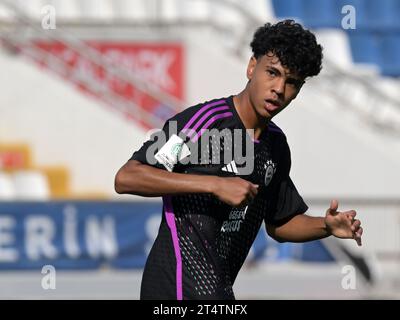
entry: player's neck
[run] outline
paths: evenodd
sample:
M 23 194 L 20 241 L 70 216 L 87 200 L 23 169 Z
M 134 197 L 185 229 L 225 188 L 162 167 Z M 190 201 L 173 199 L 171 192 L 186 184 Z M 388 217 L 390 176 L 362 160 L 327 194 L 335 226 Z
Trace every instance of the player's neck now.
M 252 105 L 248 94 L 246 90 L 244 90 L 237 95 L 233 97 L 234 106 L 242 122 L 247 129 L 254 129 L 254 139 L 258 139 L 264 129 L 268 126 L 268 122 L 264 118 L 260 118 L 254 109 Z

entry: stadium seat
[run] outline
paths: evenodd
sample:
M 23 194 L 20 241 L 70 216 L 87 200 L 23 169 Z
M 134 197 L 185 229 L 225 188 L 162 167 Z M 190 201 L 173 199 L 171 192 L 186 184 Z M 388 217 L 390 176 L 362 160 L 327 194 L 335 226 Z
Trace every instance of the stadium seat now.
M 311 28 L 336 28 L 340 27 L 341 16 L 341 10 L 336 6 L 334 1 L 330 0 L 310 0 L 306 1 L 303 1 L 303 20 L 306 25 Z
M 356 19 L 356 29 L 380 31 L 390 29 L 392 30 L 400 28 L 400 1 L 396 0 L 302 0 L 272 0 L 275 15 L 280 18 L 291 17 L 295 17 L 301 20 L 307 26 L 313 28 L 341 28 L 341 21 L 344 16 L 341 11 L 344 6 L 349 5 L 355 7 Z
M 115 15 L 114 17 L 117 19 L 123 18 L 122 19 L 135 21 L 136 20 L 142 20 L 149 16 L 147 11 L 148 5 L 146 5 L 145 1 L 141 0 L 114 0 L 113 3 Z
M 15 143 L 15 144 L 9 143 L 11 144 L 0 144 L 0 168 L 7 170 L 22 169 L 27 168 L 31 166 L 31 157 L 32 159 L 31 151 L 28 145 L 24 144 Z
M 15 1 L 15 3 L 19 8 L 22 11 L 31 18 L 40 21 L 42 17 L 41 10 L 43 6 L 48 4 L 49 3 L 43 0 L 29 0 L 31 1 L 17 0 L 19 1 Z
M 31 170 L 20 170 L 13 173 L 13 177 L 17 200 L 48 200 L 50 197 L 50 191 L 49 187 L 48 182 L 44 174 L 39 171 Z
M 291 17 L 301 21 L 306 26 L 309 28 L 341 28 L 341 20 L 344 15 L 341 13 L 343 5 L 348 4 L 340 1 L 330 0 L 272 0 L 273 6 L 276 16 L 280 18 L 286 18 Z
M 207 11 L 213 19 L 213 20 L 217 25 L 226 26 L 230 26 L 233 28 L 243 28 L 243 20 L 240 19 L 240 15 L 237 10 L 228 7 L 228 8 L 224 6 L 217 2 L 213 3 L 210 3 L 208 8 Z M 207 14 L 206 11 L 203 13 Z
M 242 5 L 250 12 L 252 12 L 253 15 L 260 19 L 260 21 L 267 22 L 271 22 L 275 19 L 273 7 L 271 2 L 269 1 L 261 0 L 243 1 L 237 0 L 235 1 Z
M 81 18 L 82 12 L 78 3 L 76 2 L 80 0 L 67 0 L 69 1 L 61 0 L 52 0 L 52 1 L 48 3 L 54 6 L 56 10 L 57 18 L 68 20 L 73 20 L 77 21 Z
M 179 6 L 181 10 L 180 12 L 180 16 L 185 19 L 190 19 L 193 21 L 202 21 L 206 20 L 209 16 L 210 12 L 210 6 L 214 4 L 204 1 L 200 0 L 194 0 L 190 1 L 180 0 L 179 2 Z
M 0 3 L 0 21 L 4 21 L 8 22 L 13 20 L 14 19 L 14 15 L 11 10 L 10 11 L 7 7 L 3 6 Z
M 82 11 L 83 17 L 83 19 L 87 18 L 97 20 L 101 20 L 105 21 L 114 19 L 114 15 L 113 8 L 111 1 L 105 0 L 86 0 L 84 1 L 79 1 L 80 7 Z
M 303 1 L 295 0 L 272 0 L 273 7 L 275 15 L 276 16 L 280 18 L 286 18 L 295 17 L 301 20 L 305 19 L 304 18 L 303 7 Z
M 366 30 L 360 30 L 362 31 L 354 30 L 350 30 L 348 33 L 352 53 L 353 61 L 357 63 L 375 64 L 375 65 L 379 66 L 381 60 L 379 47 L 380 35 L 376 33 L 372 33 Z
M 70 187 L 70 174 L 67 168 L 62 166 L 47 166 L 43 167 L 41 166 L 37 168 L 46 176 L 51 195 L 52 198 L 67 198 L 71 196 Z
M 161 13 L 162 19 L 172 21 L 177 19 L 179 15 L 179 13 L 178 2 L 175 0 L 164 0 L 160 2 L 161 10 L 160 9 Z
M 385 33 L 381 38 L 380 44 L 381 64 L 380 66 L 382 74 L 387 76 L 400 77 L 400 33 Z
M 9 174 L 4 172 L 0 172 L 0 200 L 3 201 L 11 201 L 16 199 L 16 193 L 15 186 L 13 180 Z
M 384 31 L 386 30 L 390 32 L 400 27 L 400 2 L 397 0 L 382 0 L 378 1 L 374 0 L 365 0 L 365 4 L 368 21 L 369 27 L 375 30 Z

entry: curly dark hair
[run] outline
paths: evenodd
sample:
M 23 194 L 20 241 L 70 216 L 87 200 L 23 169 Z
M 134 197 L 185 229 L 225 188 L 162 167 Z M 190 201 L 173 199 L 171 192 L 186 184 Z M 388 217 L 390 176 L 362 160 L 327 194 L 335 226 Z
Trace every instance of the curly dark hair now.
M 256 59 L 266 54 L 275 54 L 279 59 L 282 65 L 303 78 L 318 75 L 321 70 L 322 54 L 322 46 L 317 43 L 315 35 L 310 31 L 305 29 L 298 23 L 293 20 L 287 19 L 274 24 L 267 23 L 256 30 L 252 41 L 250 45 L 252 49 L 253 54 Z

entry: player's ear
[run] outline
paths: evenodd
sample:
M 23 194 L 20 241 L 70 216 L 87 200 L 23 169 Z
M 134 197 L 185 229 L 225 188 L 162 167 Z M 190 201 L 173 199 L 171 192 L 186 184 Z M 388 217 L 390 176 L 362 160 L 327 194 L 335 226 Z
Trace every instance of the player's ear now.
M 249 61 L 247 69 L 247 76 L 248 80 L 251 80 L 253 76 L 254 71 L 257 63 L 257 59 L 253 56 L 252 56 Z

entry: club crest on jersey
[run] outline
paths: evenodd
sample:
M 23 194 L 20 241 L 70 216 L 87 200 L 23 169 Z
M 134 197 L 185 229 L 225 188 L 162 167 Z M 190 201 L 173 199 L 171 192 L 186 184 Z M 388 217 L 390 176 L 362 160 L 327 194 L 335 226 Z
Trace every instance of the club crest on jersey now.
M 271 161 L 273 160 L 268 160 L 264 165 L 265 170 L 265 175 L 264 182 L 265 186 L 268 186 L 272 179 L 274 174 L 276 171 L 276 164 Z

